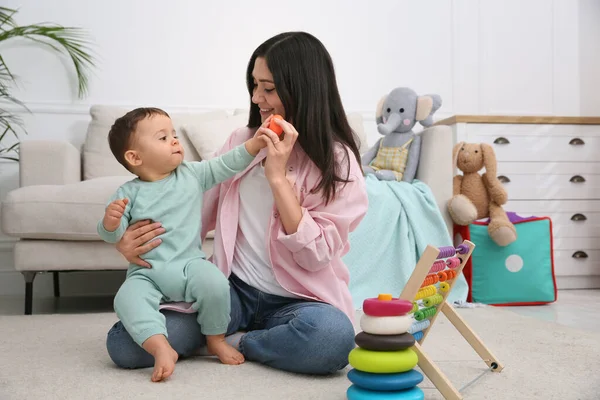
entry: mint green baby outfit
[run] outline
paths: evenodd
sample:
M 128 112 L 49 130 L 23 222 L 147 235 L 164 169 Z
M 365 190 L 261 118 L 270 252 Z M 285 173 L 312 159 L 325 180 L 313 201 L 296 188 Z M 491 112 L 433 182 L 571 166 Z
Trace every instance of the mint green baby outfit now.
M 151 336 L 158 334 L 167 335 L 164 315 L 159 312 L 159 303 L 167 301 L 183 301 L 193 303 L 193 308 L 198 311 L 198 319 L 203 335 L 225 334 L 230 320 L 230 292 L 228 280 L 216 266 L 208 261 L 202 249 L 200 236 L 203 193 L 247 168 L 254 159 L 242 144 L 221 156 L 198 162 L 184 162 L 166 178 L 152 182 L 143 181 L 137 178 L 123 184 L 108 202 L 125 198 L 129 200 L 119 227 L 113 232 L 106 231 L 100 219 L 96 229 L 103 240 L 110 243 L 118 243 L 128 226 L 138 221 L 148 219 L 162 224 L 166 232 L 160 236 L 161 244 L 141 256 L 152 268 L 141 267 L 134 264 L 129 265 L 125 281 L 114 298 L 114 307 L 117 315 L 135 342 L 140 345 Z

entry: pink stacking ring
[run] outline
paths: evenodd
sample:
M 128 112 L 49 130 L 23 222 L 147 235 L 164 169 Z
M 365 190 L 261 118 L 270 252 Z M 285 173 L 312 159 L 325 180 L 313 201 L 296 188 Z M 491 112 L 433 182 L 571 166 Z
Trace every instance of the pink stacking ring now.
M 363 312 L 367 315 L 377 317 L 384 317 L 401 316 L 409 313 L 413 308 L 412 302 L 397 298 L 382 300 L 379 298 L 373 298 L 365 299 L 363 303 Z

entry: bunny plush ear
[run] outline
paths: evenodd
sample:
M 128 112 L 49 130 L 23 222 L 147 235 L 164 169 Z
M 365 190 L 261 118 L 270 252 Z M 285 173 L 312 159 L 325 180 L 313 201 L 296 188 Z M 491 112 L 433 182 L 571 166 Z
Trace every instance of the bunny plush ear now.
M 484 165 L 487 173 L 492 176 L 496 177 L 497 161 L 496 156 L 493 148 L 489 144 L 481 143 L 481 147 L 483 158 Z
M 460 142 L 456 144 L 453 149 L 453 167 L 455 171 L 458 167 L 457 165 L 458 155 L 459 151 L 465 143 L 466 142 Z
M 383 123 L 383 116 L 382 118 L 383 110 L 383 106 L 385 101 L 387 97 L 387 95 L 384 95 L 379 101 L 376 108 L 376 124 L 380 124 Z

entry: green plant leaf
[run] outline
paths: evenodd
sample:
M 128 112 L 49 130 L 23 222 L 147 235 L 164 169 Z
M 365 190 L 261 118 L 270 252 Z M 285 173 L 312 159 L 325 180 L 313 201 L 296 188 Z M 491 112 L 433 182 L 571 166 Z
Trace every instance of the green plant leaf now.
M 16 38 L 23 38 L 43 45 L 62 55 L 66 55 L 70 60 L 77 76 L 78 96 L 82 99 L 88 92 L 89 74 L 95 62 L 91 48 L 91 43 L 82 29 L 75 27 L 66 27 L 51 23 L 43 23 L 20 26 L 15 22 L 14 17 L 18 10 L 0 6 L 0 44 L 8 40 Z M 5 101 L 19 106 L 30 112 L 25 104 L 11 95 L 11 86 L 17 83 L 17 79 L 8 66 L 4 59 L 0 54 L 0 104 Z M 0 109 L 0 129 L 3 133 L 0 137 L 0 144 L 9 132 L 18 139 L 17 126 L 26 134 L 22 121 L 17 115 L 4 109 Z M 6 153 L 18 153 L 18 142 L 6 149 L 0 146 L 0 158 L 6 158 L 19 161 L 16 157 L 6 155 Z
M 59 25 L 27 25 L 23 26 L 15 26 L 7 30 L 0 31 L 0 43 L 6 40 L 19 37 L 28 39 L 39 43 L 48 47 L 61 54 L 65 53 L 71 60 L 77 75 L 78 83 L 78 96 L 82 97 L 87 94 L 88 88 L 88 72 L 94 65 L 94 59 L 91 53 L 90 44 L 86 39 L 84 34 L 79 28 L 71 27 L 63 27 Z
M 17 13 L 17 10 L 4 7 L 0 7 L 0 30 L 5 30 L 3 25 L 7 25 L 11 27 L 16 25 L 13 19 L 13 15 Z

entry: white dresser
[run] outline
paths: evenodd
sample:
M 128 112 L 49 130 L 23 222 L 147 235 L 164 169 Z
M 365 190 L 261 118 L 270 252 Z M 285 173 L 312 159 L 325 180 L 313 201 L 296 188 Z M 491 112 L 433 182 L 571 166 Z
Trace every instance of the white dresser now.
M 452 126 L 455 142 L 487 143 L 493 146 L 498 160 L 498 178 L 503 182 L 508 194 L 509 202 L 503 207 L 507 211 L 513 211 L 523 216 L 549 216 L 552 220 L 554 239 L 554 259 L 556 280 L 559 289 L 579 288 L 600 288 L 600 117 L 476 116 L 458 115 L 435 123 Z

